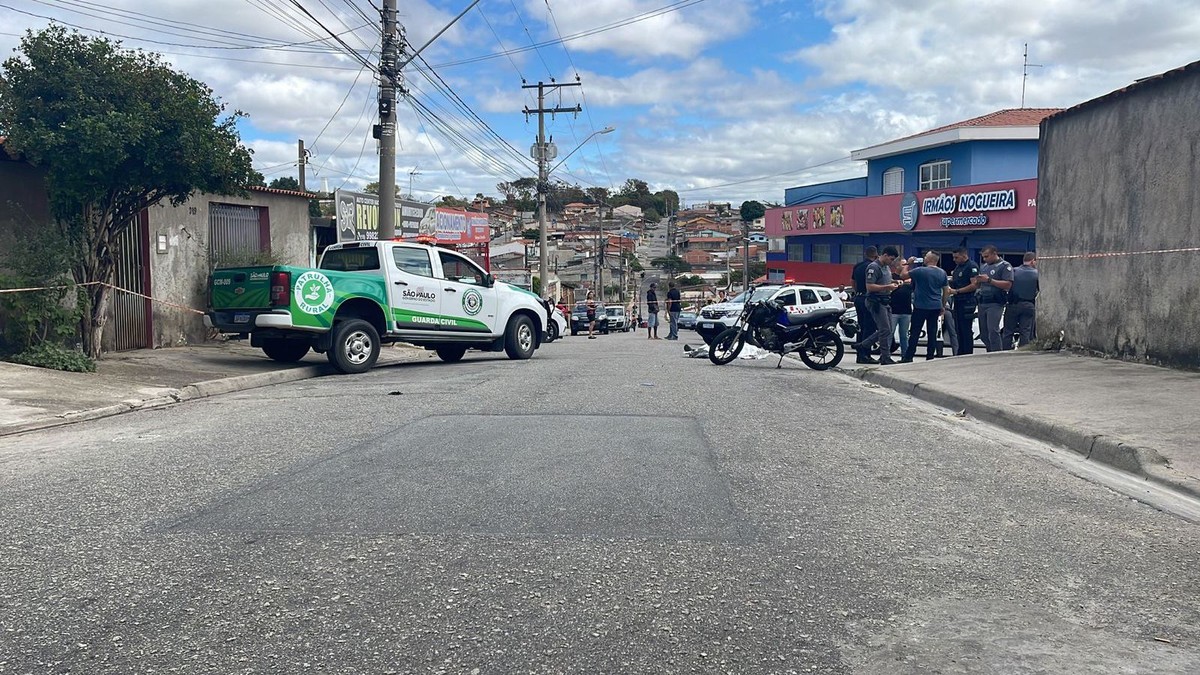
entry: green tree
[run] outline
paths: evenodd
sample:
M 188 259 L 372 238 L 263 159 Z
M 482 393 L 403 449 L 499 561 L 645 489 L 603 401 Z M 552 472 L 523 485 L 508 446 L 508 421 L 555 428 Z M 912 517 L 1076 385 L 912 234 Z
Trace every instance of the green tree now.
M 434 205 L 438 206 L 450 208 L 465 209 L 469 207 L 469 201 L 464 198 L 459 198 L 449 195 L 447 195 L 440 198 Z
M 765 213 L 765 209 L 764 205 L 757 201 L 744 201 L 740 207 L 740 218 L 742 222 L 750 222 L 763 217 Z
M 214 194 L 243 194 L 253 175 L 250 152 L 242 145 L 236 125 L 240 112 L 223 117 L 225 108 L 206 85 L 170 68 L 158 55 L 121 48 L 119 43 L 87 36 L 53 25 L 39 32 L 27 31 L 17 52 L 0 66 L 0 135 L 7 135 L 9 149 L 46 171 L 47 191 L 54 223 L 75 252 L 70 269 L 75 281 L 82 286 L 83 317 L 79 325 L 87 355 L 99 357 L 114 267 L 113 244 L 142 210 L 164 201 L 179 206 L 196 190 Z
M 691 269 L 689 264 L 677 255 L 668 255 L 655 258 L 651 260 L 651 265 L 672 275 L 688 271 Z
M 295 191 L 300 191 L 300 185 L 298 179 L 288 176 L 284 176 L 273 179 L 269 184 L 268 187 L 274 189 L 290 190 Z
M 277 189 L 296 191 L 302 191 L 299 182 L 296 178 L 285 176 L 274 179 L 267 187 Z M 322 212 L 319 200 L 314 198 L 309 200 L 308 211 L 310 217 L 322 217 Z
M 659 213 L 674 213 L 678 212 L 680 204 L 680 199 L 677 192 L 668 189 L 655 193 L 655 197 L 660 199 L 663 207 Z
M 377 195 L 379 191 L 379 182 L 370 182 L 365 185 L 362 189 L 364 193 Z
M 591 203 L 607 203 L 610 197 L 608 188 L 600 187 L 591 187 L 584 190 L 588 198 Z
M 525 239 L 529 239 L 540 242 L 540 228 L 535 227 L 524 229 L 521 233 L 521 238 Z

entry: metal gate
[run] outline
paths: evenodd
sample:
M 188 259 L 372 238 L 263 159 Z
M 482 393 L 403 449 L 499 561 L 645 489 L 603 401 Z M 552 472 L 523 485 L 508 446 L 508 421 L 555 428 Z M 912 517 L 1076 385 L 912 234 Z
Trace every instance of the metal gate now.
M 144 210 L 125 231 L 115 239 L 113 250 L 114 262 L 114 286 L 134 292 L 130 293 L 115 289 L 110 291 L 109 314 L 105 332 L 104 348 L 109 351 L 119 351 L 152 347 L 152 314 L 150 301 L 134 293 L 148 295 L 150 283 L 149 274 L 149 262 L 148 213 Z

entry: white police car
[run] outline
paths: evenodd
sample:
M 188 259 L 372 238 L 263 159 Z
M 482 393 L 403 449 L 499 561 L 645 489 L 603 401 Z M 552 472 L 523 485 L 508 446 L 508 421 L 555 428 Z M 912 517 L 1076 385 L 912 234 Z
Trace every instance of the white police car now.
M 843 309 L 844 305 L 833 290 L 816 284 L 789 284 L 787 285 L 765 285 L 752 288 L 749 297 L 745 291 L 727 302 L 714 304 L 703 307 L 696 322 L 695 329 L 707 343 L 722 331 L 733 325 L 741 312 L 748 297 L 751 301 L 774 300 L 781 302 L 784 306 L 797 308 L 796 313 L 806 313 L 818 309 Z

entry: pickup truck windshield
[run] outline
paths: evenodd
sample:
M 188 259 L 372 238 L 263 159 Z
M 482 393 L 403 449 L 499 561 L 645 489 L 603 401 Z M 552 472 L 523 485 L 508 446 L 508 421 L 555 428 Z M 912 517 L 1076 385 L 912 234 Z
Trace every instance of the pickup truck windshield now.
M 378 251 L 374 246 L 364 248 L 327 249 L 321 259 L 320 269 L 335 271 L 363 271 L 380 269 Z

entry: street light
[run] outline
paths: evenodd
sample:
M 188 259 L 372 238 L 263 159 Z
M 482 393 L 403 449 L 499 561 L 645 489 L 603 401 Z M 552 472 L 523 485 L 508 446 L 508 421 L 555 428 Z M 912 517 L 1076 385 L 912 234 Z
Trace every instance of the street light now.
M 547 172 L 548 175 L 558 168 L 560 166 L 572 155 L 584 146 L 592 138 L 598 135 L 608 134 L 615 131 L 615 127 L 609 126 L 594 132 L 586 138 L 574 149 L 565 156 L 549 170 Z
M 539 274 L 541 286 L 539 295 L 545 295 L 549 286 L 548 277 L 548 261 L 546 200 L 545 195 L 550 173 L 558 167 L 594 137 L 598 135 L 610 133 L 616 129 L 610 125 L 603 129 L 593 132 L 549 170 L 545 170 L 546 160 L 546 150 L 545 146 L 538 148 L 539 175 L 538 194 L 539 220 Z

